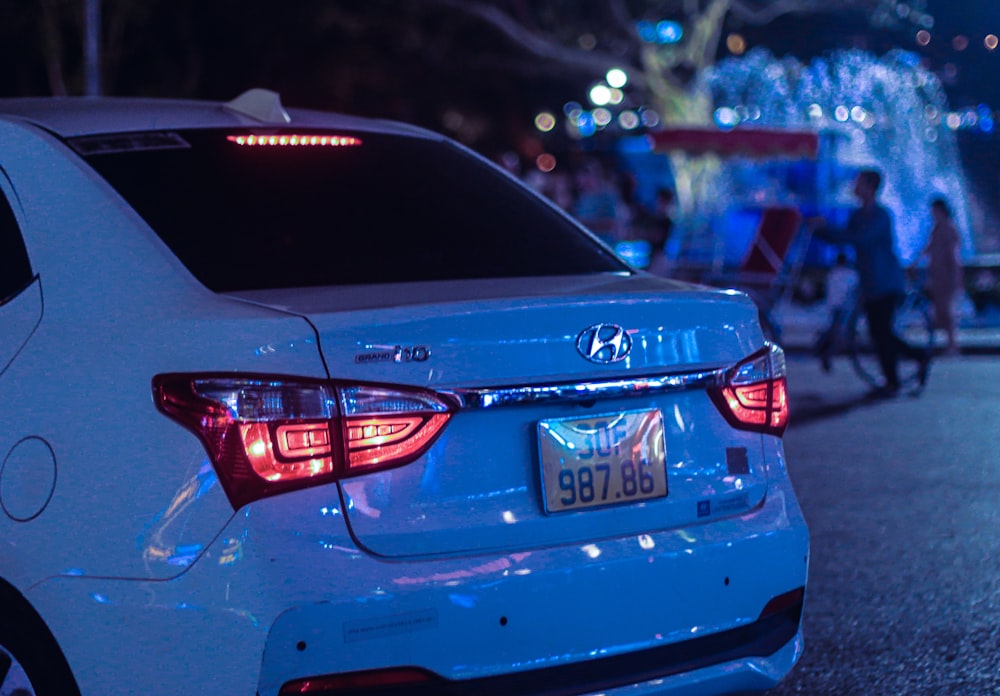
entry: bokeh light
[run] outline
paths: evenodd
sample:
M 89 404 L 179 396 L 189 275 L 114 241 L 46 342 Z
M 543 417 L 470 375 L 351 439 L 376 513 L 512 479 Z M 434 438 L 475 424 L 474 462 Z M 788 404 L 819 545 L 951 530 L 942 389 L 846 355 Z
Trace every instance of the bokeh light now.
M 677 22 L 668 20 L 664 20 L 657 23 L 656 28 L 657 39 L 659 43 L 670 44 L 679 42 L 683 37 L 683 27 Z
M 845 105 L 840 105 L 836 107 L 834 114 L 835 118 L 838 122 L 846 122 L 850 117 L 850 111 Z
M 969 44 L 968 36 L 963 35 L 958 35 L 953 38 L 952 43 L 953 49 L 960 52 L 967 49 Z
M 990 51 L 995 51 L 1000 43 L 1000 39 L 994 34 L 988 34 L 984 40 L 984 46 Z
M 810 118 L 816 120 L 822 119 L 824 115 L 823 111 L 822 106 L 816 103 L 813 103 L 808 106 L 807 112 Z
M 612 121 L 613 116 L 610 110 L 604 107 L 600 107 L 593 110 L 593 118 L 596 125 L 600 128 L 607 126 Z
M 636 23 L 636 30 L 641 40 L 648 43 L 672 44 L 680 41 L 683 36 L 683 27 L 675 21 L 665 20 L 656 23 L 646 20 L 642 20 Z
M 647 128 L 654 128 L 661 124 L 661 119 L 658 113 L 654 110 L 650 108 L 643 108 L 640 115 L 643 126 Z
M 556 158 L 552 154 L 546 153 L 542 153 L 536 158 L 535 162 L 536 166 L 540 171 L 548 173 L 555 169 L 557 162 Z
M 653 43 L 657 41 L 656 29 L 654 23 L 644 20 L 637 22 L 636 27 L 637 32 L 641 40 L 648 43 Z
M 616 88 L 612 88 L 610 91 L 610 99 L 609 103 L 615 105 L 621 104 L 624 100 L 625 96 L 623 90 Z
M 607 85 L 600 83 L 595 85 L 590 89 L 589 98 L 592 103 L 597 106 L 604 106 L 611 102 L 611 91 Z
M 956 130 L 961 127 L 962 123 L 962 116 L 954 112 L 950 112 L 946 117 L 945 122 L 948 128 L 952 130 Z
M 605 78 L 608 85 L 613 88 L 620 88 L 625 86 L 628 81 L 628 76 L 626 72 L 620 68 L 613 68 L 608 70 Z
M 739 115 L 736 110 L 729 107 L 720 107 L 715 110 L 714 115 L 715 122 L 721 129 L 730 129 L 734 127 L 739 123 L 740 119 Z
M 592 33 L 584 33 L 578 37 L 577 41 L 579 46 L 584 50 L 591 51 L 595 49 L 597 45 L 597 39 Z
M 741 55 L 746 52 L 747 44 L 745 38 L 741 35 L 737 33 L 730 33 L 726 39 L 726 46 L 731 53 L 735 55 Z
M 556 124 L 556 118 L 552 113 L 543 111 L 536 115 L 534 121 L 535 127 L 542 132 L 548 132 L 552 131 Z
M 921 46 L 928 46 L 931 40 L 931 36 L 929 32 L 923 29 L 918 31 L 916 35 L 916 40 L 917 44 Z
M 618 117 L 618 122 L 621 127 L 626 130 L 632 130 L 638 127 L 640 123 L 639 115 L 634 112 L 635 111 L 627 110 L 621 113 Z

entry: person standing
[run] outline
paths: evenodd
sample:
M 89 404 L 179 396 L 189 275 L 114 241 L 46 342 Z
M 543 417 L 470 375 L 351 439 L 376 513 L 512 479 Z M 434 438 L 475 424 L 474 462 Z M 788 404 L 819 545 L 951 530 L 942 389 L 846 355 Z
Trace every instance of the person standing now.
M 936 328 L 945 329 L 947 337 L 946 354 L 954 355 L 959 353 L 956 332 L 955 303 L 963 286 L 960 256 L 960 237 L 952 218 L 950 207 L 945 199 L 938 197 L 931 202 L 931 211 L 934 223 L 928 243 L 920 255 L 928 258 L 928 270 L 927 289 L 933 302 Z
M 869 330 L 879 361 L 885 383 L 876 391 L 875 396 L 888 397 L 896 395 L 900 388 L 897 363 L 901 357 L 919 362 L 918 376 L 920 387 L 926 383 L 931 354 L 910 345 L 896 335 L 894 328 L 895 312 L 905 293 L 905 277 L 903 268 L 896 254 L 891 213 L 877 201 L 877 196 L 882 183 L 881 173 L 874 169 L 865 169 L 858 173 L 852 190 L 860 205 L 850 214 L 846 227 L 842 229 L 831 228 L 823 218 L 813 218 L 808 223 L 817 237 L 833 242 L 847 244 L 854 248 L 859 285 Z

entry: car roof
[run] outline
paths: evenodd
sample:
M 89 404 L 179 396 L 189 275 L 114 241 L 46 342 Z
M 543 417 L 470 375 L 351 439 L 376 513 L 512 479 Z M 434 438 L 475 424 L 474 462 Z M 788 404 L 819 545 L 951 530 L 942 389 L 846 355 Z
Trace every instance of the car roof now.
M 101 134 L 194 128 L 261 127 L 344 129 L 401 134 L 439 139 L 441 136 L 417 127 L 397 122 L 305 109 L 284 109 L 276 92 L 253 88 L 230 102 L 155 98 L 111 97 L 40 97 L 0 98 L 0 117 L 11 116 L 31 123 L 64 138 Z

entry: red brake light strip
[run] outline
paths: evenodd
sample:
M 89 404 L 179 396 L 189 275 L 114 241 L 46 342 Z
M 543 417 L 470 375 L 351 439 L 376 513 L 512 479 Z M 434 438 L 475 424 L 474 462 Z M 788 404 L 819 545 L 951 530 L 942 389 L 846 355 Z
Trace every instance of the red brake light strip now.
M 306 147 L 334 147 L 359 146 L 363 143 L 360 138 L 352 136 L 305 134 L 252 135 L 230 135 L 226 137 L 228 141 L 241 146 Z

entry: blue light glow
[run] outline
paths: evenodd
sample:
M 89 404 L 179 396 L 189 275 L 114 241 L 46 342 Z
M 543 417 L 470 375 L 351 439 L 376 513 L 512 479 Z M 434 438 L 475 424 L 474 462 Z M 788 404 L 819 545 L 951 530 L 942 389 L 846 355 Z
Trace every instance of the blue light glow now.
M 719 107 L 714 113 L 714 120 L 717 126 L 722 129 L 730 129 L 736 126 L 739 122 L 739 115 L 735 110 L 729 107 Z
M 643 20 L 636 23 L 636 29 L 641 40 L 648 43 L 652 43 L 657 42 L 657 35 L 656 26 L 650 21 Z
M 886 178 L 880 201 L 893 211 L 899 250 L 905 261 L 913 258 L 927 241 L 927 210 L 913 201 L 927 201 L 934 195 L 945 195 L 951 204 L 963 239 L 963 256 L 973 252 L 966 180 L 953 131 L 965 127 L 990 132 L 997 127 L 993 115 L 984 120 L 983 109 L 975 107 L 958 112 L 951 111 L 940 79 L 924 67 L 913 53 L 895 50 L 879 57 L 860 50 L 838 51 L 804 65 L 793 58 L 777 58 L 761 47 L 741 56 L 722 59 L 702 77 L 719 109 L 715 118 L 721 127 L 732 122 L 725 105 L 757 105 L 761 110 L 761 127 L 819 130 L 822 160 L 829 166 L 840 166 L 845 173 L 845 184 L 828 193 L 838 206 L 854 205 L 849 186 L 850 171 L 862 166 L 878 166 Z M 705 196 L 731 189 L 729 181 L 707 187 Z M 693 206 L 712 206 L 712 201 L 694 201 Z
M 449 598 L 452 603 L 457 606 L 468 609 L 474 608 L 478 604 L 478 600 L 477 596 L 453 593 L 454 594 L 449 594 Z
M 648 43 L 671 44 L 678 43 L 683 37 L 684 32 L 682 27 L 678 22 L 669 20 L 663 20 L 656 23 L 647 20 L 643 20 L 636 23 L 636 30 L 641 40 Z
M 673 21 L 665 20 L 659 22 L 656 26 L 657 41 L 663 44 L 671 44 L 679 42 L 683 36 L 683 29 L 679 23 Z
M 585 111 L 580 114 L 577 120 L 577 127 L 581 136 L 586 137 L 593 136 L 597 130 L 597 125 L 592 114 L 589 112 Z

